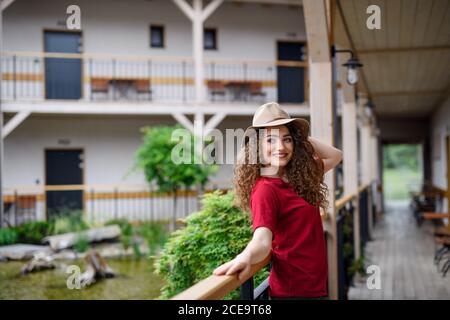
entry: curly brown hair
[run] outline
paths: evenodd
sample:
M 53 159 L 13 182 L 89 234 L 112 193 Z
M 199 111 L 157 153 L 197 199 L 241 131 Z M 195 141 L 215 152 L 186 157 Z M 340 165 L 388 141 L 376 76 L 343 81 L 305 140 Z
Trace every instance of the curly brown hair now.
M 289 123 L 285 125 L 288 129 L 292 137 L 294 145 L 294 150 L 293 155 L 286 167 L 286 176 L 289 177 L 289 183 L 299 195 L 309 203 L 325 210 L 328 206 L 327 195 L 328 191 L 324 181 L 324 173 L 322 168 L 315 159 L 314 148 L 307 138 L 307 136 L 302 135 L 300 131 L 296 125 Z M 246 139 L 246 140 L 238 155 L 237 162 L 234 171 L 234 176 L 233 180 L 235 196 L 235 205 L 239 206 L 242 210 L 248 212 L 250 209 L 250 198 L 252 190 L 257 179 L 260 175 L 262 164 L 259 160 L 262 159 L 262 152 L 260 142 L 260 133 L 257 130 L 256 139 Z M 256 161 L 250 161 L 256 149 Z

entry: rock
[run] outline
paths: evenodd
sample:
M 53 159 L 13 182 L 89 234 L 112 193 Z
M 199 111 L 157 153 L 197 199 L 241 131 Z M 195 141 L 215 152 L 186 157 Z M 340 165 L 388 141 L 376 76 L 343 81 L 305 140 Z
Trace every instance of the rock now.
M 107 227 L 94 228 L 78 233 L 69 233 L 58 235 L 45 237 L 43 240 L 43 243 L 48 243 L 53 250 L 59 250 L 71 247 L 75 244 L 78 236 L 81 236 L 85 238 L 90 242 L 99 242 L 105 240 L 109 240 L 116 239 L 120 237 L 121 233 L 120 227 L 117 225 L 105 226 Z
M 27 260 L 33 258 L 34 255 L 39 252 L 50 253 L 51 251 L 48 246 L 42 246 L 26 244 L 15 244 L 13 245 L 4 246 L 0 247 L 0 257 L 2 257 L 11 260 Z
M 53 260 L 52 256 L 47 253 L 41 251 L 36 253 L 31 261 L 24 265 L 21 269 L 21 275 L 25 275 L 29 273 L 38 271 L 50 269 L 54 269 L 56 267 L 54 263 L 53 264 Z
M 115 276 L 114 272 L 107 264 L 105 259 L 96 251 L 92 250 L 86 254 L 85 260 L 87 265 L 86 267 L 86 271 L 81 274 L 79 278 L 80 283 L 82 288 L 90 285 L 96 282 L 97 280 L 105 278 L 111 278 Z

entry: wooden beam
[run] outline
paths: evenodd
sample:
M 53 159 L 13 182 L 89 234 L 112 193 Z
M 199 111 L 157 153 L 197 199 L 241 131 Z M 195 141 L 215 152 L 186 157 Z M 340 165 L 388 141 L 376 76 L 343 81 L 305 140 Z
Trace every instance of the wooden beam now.
M 20 112 L 19 112 L 11 119 L 8 122 L 3 128 L 2 133 L 2 138 L 4 139 L 28 117 L 31 113 L 30 111 L 22 111 Z
M 354 201 L 353 221 L 354 237 L 354 256 L 356 260 L 361 256 L 360 235 L 359 203 L 358 182 L 358 165 L 357 167 L 358 159 L 357 128 L 357 111 L 355 97 L 355 90 L 354 86 L 348 84 L 346 80 L 346 72 L 345 67 L 342 67 L 342 56 L 338 56 L 337 59 L 339 67 L 339 73 L 341 78 L 343 98 L 342 105 L 342 128 L 343 150 L 343 167 L 344 189 L 344 194 L 356 194 L 356 201 Z
M 190 120 L 183 114 L 181 113 L 172 113 L 172 116 L 182 125 L 192 133 L 194 132 L 194 127 Z
M 330 50 L 327 22 L 327 14 L 325 0 L 304 0 L 303 2 L 308 48 L 308 57 L 310 64 L 309 72 L 310 76 L 310 103 L 311 125 L 311 135 L 328 144 L 333 145 L 333 101 L 331 49 Z M 326 216 L 329 218 L 324 221 L 324 228 L 327 232 L 328 264 L 328 294 L 331 299 L 338 299 L 338 277 L 337 254 L 337 238 L 335 200 L 334 196 L 335 192 L 334 177 L 336 171 L 332 170 L 325 175 L 325 182 L 328 188 L 328 197 L 329 207 Z
M 12 4 L 15 0 L 1 0 L 1 11 L 3 11 Z
M 409 91 L 391 91 L 379 92 L 375 92 L 371 93 L 372 97 L 389 96 L 407 96 L 428 95 L 439 95 L 445 93 L 445 90 L 428 90 L 416 91 L 413 90 Z
M 326 8 L 324 0 L 318 0 L 314 1 L 308 0 L 304 0 L 304 13 L 306 28 L 306 32 L 308 43 L 308 55 L 310 62 L 330 62 L 330 54 L 331 56 L 328 34 L 328 28 Z
M 407 53 L 412 52 L 419 52 L 426 51 L 424 52 L 435 51 L 441 51 L 450 50 L 450 46 L 433 46 L 431 47 L 406 47 L 390 48 L 368 49 L 360 49 L 357 51 L 359 55 L 376 54 L 402 53 L 403 52 Z

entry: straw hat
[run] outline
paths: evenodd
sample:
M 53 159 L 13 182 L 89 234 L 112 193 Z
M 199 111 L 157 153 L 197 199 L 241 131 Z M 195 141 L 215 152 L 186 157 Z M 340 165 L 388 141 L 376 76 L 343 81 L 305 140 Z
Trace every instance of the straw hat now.
M 288 123 L 292 123 L 296 125 L 300 130 L 301 134 L 304 136 L 308 136 L 309 132 L 309 122 L 306 120 L 298 118 L 291 118 L 289 114 L 281 108 L 279 104 L 274 102 L 270 102 L 260 106 L 256 111 L 253 117 L 252 126 L 249 126 L 245 131 L 244 136 L 248 136 L 252 129 L 270 127 L 283 125 Z

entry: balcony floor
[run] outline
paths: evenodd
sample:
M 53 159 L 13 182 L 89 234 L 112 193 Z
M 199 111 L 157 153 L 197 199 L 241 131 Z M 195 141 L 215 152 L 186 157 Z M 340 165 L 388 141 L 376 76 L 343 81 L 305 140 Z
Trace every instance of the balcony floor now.
M 434 227 L 432 223 L 426 221 L 419 229 L 409 209 L 407 201 L 394 201 L 386 203 L 386 212 L 381 220 L 376 224 L 373 236 L 373 240 L 367 243 L 365 252 L 367 261 L 366 265 L 374 264 L 379 266 L 381 271 L 381 290 L 369 290 L 366 285 L 366 281 L 355 281 L 355 286 L 350 288 L 348 295 L 349 299 L 354 300 L 428 299 L 450 299 L 450 271 L 444 279 L 433 262 L 435 247 L 433 233 Z

